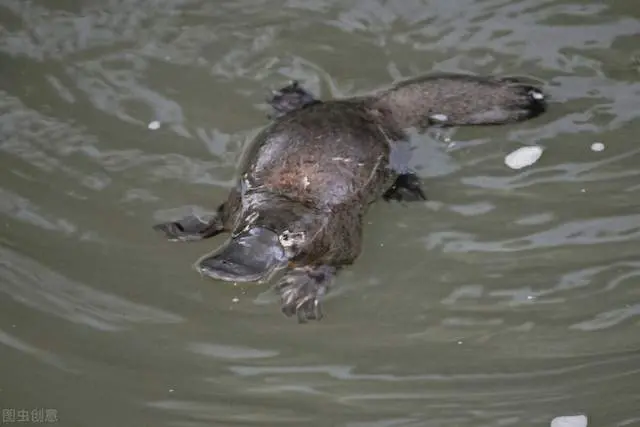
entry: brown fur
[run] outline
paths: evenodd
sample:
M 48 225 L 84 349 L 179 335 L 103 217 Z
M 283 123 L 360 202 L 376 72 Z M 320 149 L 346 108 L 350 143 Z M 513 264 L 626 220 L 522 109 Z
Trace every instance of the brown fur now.
M 224 230 L 232 233 L 231 246 L 236 238 L 241 243 L 260 242 L 261 252 L 269 253 L 275 235 L 281 242 L 287 257 L 288 271 L 276 287 L 281 294 L 284 313 L 303 313 L 305 317 L 315 318 L 318 298 L 325 292 L 332 273 L 342 266 L 353 262 L 361 251 L 363 219 L 370 205 L 387 193 L 401 173 L 405 175 L 406 165 L 391 165 L 391 152 L 401 150 L 405 127 L 424 128 L 436 120 L 442 125 L 500 124 L 525 120 L 541 114 L 547 108 L 541 91 L 515 79 L 453 75 L 440 75 L 409 80 L 369 96 L 319 102 L 296 84 L 287 92 L 279 92 L 280 98 L 286 98 L 278 118 L 258 134 L 246 155 L 237 184 L 210 224 L 201 224 L 192 220 L 162 224 L 156 227 L 169 235 L 187 240 L 194 236 L 209 237 Z M 235 256 L 247 247 L 239 244 L 221 255 L 214 254 L 201 261 L 201 270 L 208 268 L 209 273 L 230 280 L 241 280 L 243 275 L 254 277 L 261 272 L 262 253 L 254 253 L 258 262 L 245 264 Z M 254 237 L 247 237 L 247 230 L 263 230 Z
M 372 102 L 373 106 L 391 111 L 394 119 L 400 128 L 415 127 L 424 128 L 430 123 L 429 117 L 440 113 L 448 117 L 447 124 L 454 126 L 461 125 L 477 125 L 500 124 L 519 121 L 540 113 L 544 110 L 544 105 L 539 106 L 541 110 L 532 111 L 531 91 L 537 89 L 532 86 L 522 83 L 519 79 L 487 78 L 444 74 L 439 76 L 432 76 L 405 81 L 374 96 Z

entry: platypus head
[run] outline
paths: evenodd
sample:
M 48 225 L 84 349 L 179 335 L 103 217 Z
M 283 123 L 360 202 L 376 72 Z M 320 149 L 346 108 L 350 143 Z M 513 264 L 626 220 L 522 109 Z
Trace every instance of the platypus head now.
M 258 281 L 264 279 L 277 270 L 288 264 L 285 250 L 281 244 L 277 233 L 264 227 L 253 227 L 234 235 L 215 252 L 198 261 L 196 268 L 203 274 L 212 278 L 226 281 L 247 282 Z
M 196 268 L 204 275 L 220 280 L 242 282 L 264 281 L 277 271 L 285 267 L 292 261 L 309 251 L 316 241 L 323 228 L 324 221 L 322 216 L 300 205 L 283 204 L 279 206 L 267 206 L 251 213 L 241 220 L 231 238 L 216 251 L 198 261 Z

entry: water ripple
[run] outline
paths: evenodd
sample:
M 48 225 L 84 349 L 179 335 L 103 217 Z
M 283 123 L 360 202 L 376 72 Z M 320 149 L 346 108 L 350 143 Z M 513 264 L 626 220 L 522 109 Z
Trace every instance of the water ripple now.
M 484 381 L 490 382 L 496 380 L 517 382 L 526 379 L 538 379 L 546 377 L 564 377 L 573 376 L 583 371 L 591 371 L 604 370 L 608 367 L 618 364 L 632 364 L 638 360 L 638 354 L 631 353 L 619 356 L 611 356 L 604 360 L 595 359 L 595 361 L 579 363 L 573 361 L 560 368 L 553 368 L 520 372 L 455 373 L 449 374 L 434 373 L 430 374 L 404 375 L 355 373 L 357 367 L 340 365 L 312 366 L 230 366 L 229 370 L 234 374 L 245 377 L 252 376 L 276 376 L 320 374 L 340 380 L 408 383 L 413 382 L 467 382 L 481 388 L 479 382 Z
M 199 354 L 215 358 L 228 359 L 232 360 L 239 359 L 256 359 L 269 358 L 277 356 L 279 352 L 271 350 L 261 350 L 237 346 L 231 346 L 218 344 L 200 343 L 192 343 L 188 345 L 188 349 L 193 352 Z
M 116 296 L 107 294 L 76 282 L 25 257 L 9 249 L 0 247 L 0 290 L 16 301 L 34 309 L 103 331 L 113 331 L 125 328 L 135 323 L 176 323 L 184 321 L 180 316 L 154 308 L 131 302 Z
M 41 209 L 36 206 L 28 200 L 18 195 L 12 193 L 4 189 L 0 188 L 0 213 L 41 228 L 53 231 L 59 231 L 66 234 L 70 234 L 77 231 L 77 227 L 66 219 L 58 218 L 52 218 L 48 215 L 40 213 Z
M 570 326 L 571 329 L 574 329 L 586 331 L 592 331 L 606 329 L 616 325 L 635 316 L 640 315 L 640 303 L 619 308 L 597 314 L 595 318 L 591 320 L 581 322 Z
M 46 172 L 60 171 L 71 177 L 76 179 L 85 186 L 94 190 L 102 190 L 111 183 L 111 178 L 102 171 L 94 171 L 85 173 L 64 163 L 64 159 L 72 153 L 81 150 L 87 150 L 98 143 L 97 138 L 86 133 L 83 128 L 47 116 L 25 106 L 23 102 L 3 91 L 0 91 L 0 151 L 10 154 Z
M 561 246 L 580 245 L 591 245 L 616 242 L 636 241 L 640 236 L 640 215 L 623 215 L 591 219 L 570 221 L 543 231 L 521 237 L 495 241 L 477 241 L 474 235 L 454 232 L 439 232 L 431 233 L 425 240 L 427 248 L 431 250 L 441 248 L 444 253 L 469 252 L 514 252 Z
M 0 330 L 0 343 L 23 353 L 33 356 L 44 363 L 51 365 L 57 368 L 70 373 L 77 373 L 79 372 L 66 366 L 59 357 L 47 351 L 40 349 L 13 336 L 4 331 Z
M 173 12 L 182 5 L 189 3 L 189 0 L 113 0 L 94 4 L 86 3 L 76 15 L 63 10 L 56 10 L 51 7 L 44 7 L 34 2 L 26 2 L 19 0 L 8 0 L 3 2 L 3 7 L 11 11 L 22 23 L 23 28 L 5 34 L 0 40 L 0 50 L 13 55 L 25 55 L 33 59 L 42 60 L 51 58 L 60 59 L 72 54 L 89 50 L 117 46 L 126 43 L 131 43 L 152 36 L 153 27 L 146 25 L 152 19 L 159 21 L 170 18 Z

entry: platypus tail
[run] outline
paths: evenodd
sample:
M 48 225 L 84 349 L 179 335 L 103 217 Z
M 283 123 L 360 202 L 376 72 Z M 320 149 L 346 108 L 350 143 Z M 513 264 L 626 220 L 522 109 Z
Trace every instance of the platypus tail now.
M 527 120 L 542 114 L 547 108 L 546 97 L 542 90 L 517 78 L 508 78 L 488 77 L 459 74 L 441 74 L 416 78 L 399 83 L 374 95 L 373 106 L 386 110 L 392 115 L 394 120 L 401 128 L 414 127 L 423 128 L 429 125 L 438 124 L 445 126 L 478 125 L 496 125 Z

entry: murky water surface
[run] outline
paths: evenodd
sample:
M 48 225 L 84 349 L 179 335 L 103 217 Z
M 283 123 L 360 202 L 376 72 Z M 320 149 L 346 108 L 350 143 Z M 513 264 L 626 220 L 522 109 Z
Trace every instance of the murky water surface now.
M 536 0 L 297 0 L 216 1 L 194 0 L 0 0 L 0 402 L 5 423 L 57 419 L 60 426 L 329 426 L 360 427 L 545 426 L 557 415 L 587 413 L 592 426 L 640 426 L 640 136 L 640 12 L 636 1 Z M 548 114 L 534 121 L 507 127 L 457 129 L 447 134 L 414 135 L 412 166 L 420 172 L 431 201 L 411 205 L 377 204 L 369 215 L 364 252 L 357 263 L 338 277 L 322 322 L 302 326 L 280 314 L 277 302 L 266 286 L 235 286 L 200 278 L 191 264 L 225 238 L 190 244 L 169 244 L 151 231 L 151 224 L 194 210 L 212 210 L 233 183 L 236 162 L 249 138 L 266 123 L 265 93 L 294 77 L 325 98 L 363 93 L 399 79 L 432 71 L 525 75 L 540 80 L 554 101 Z M 505 154 L 532 143 L 546 149 L 535 166 L 515 171 L 504 166 Z M 591 151 L 593 142 L 605 143 L 605 151 Z M 146 127 L 154 119 L 162 123 L 157 131 Z

